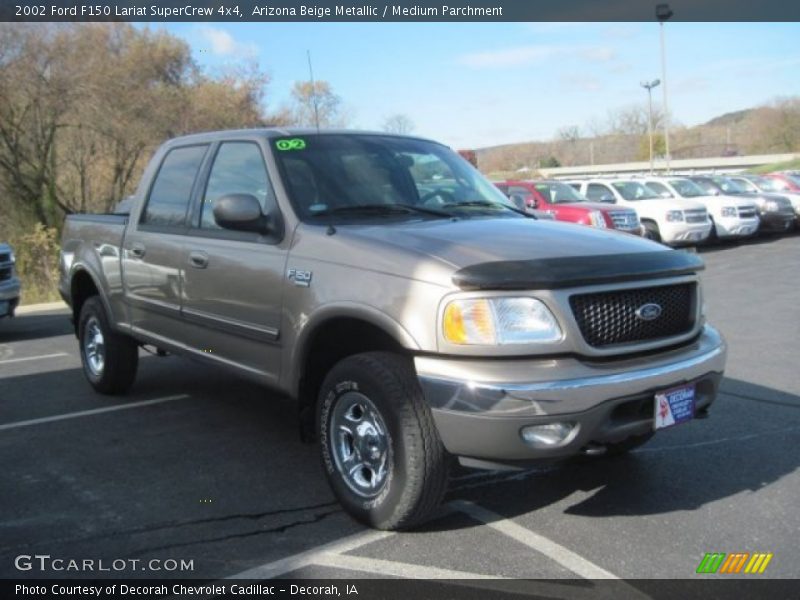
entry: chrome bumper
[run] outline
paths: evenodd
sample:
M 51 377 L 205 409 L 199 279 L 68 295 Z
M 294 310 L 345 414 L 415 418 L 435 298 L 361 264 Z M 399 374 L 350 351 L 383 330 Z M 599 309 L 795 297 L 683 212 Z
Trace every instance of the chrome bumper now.
M 454 454 L 489 459 L 520 459 L 575 454 L 589 442 L 611 442 L 652 429 L 652 418 L 643 413 L 615 424 L 610 421 L 624 403 L 650 402 L 656 392 L 687 382 L 696 382 L 698 386 L 697 410 L 704 410 L 714 401 L 718 382 L 724 369 L 727 349 L 722 336 L 710 326 L 705 326 L 700 336 L 692 343 L 670 351 L 621 361 L 585 362 L 575 358 L 479 361 L 471 361 L 418 357 L 415 362 L 423 392 L 430 405 L 445 447 Z M 531 449 L 520 439 L 519 430 L 524 426 L 556 421 L 566 417 L 580 424 L 580 433 L 566 446 L 544 451 Z

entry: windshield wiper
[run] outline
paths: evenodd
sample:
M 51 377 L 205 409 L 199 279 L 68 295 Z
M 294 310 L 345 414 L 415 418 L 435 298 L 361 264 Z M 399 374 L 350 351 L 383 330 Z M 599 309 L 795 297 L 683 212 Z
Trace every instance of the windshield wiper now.
M 425 214 L 439 217 L 452 218 L 451 214 L 444 211 L 406 204 L 363 204 L 359 205 L 355 205 L 335 207 L 312 213 L 312 217 L 353 214 L 380 215 L 405 214 L 414 213 Z
M 442 204 L 442 208 L 472 207 L 503 208 L 517 213 L 530 218 L 536 219 L 536 216 L 522 209 L 502 203 L 479 200 L 468 201 Z

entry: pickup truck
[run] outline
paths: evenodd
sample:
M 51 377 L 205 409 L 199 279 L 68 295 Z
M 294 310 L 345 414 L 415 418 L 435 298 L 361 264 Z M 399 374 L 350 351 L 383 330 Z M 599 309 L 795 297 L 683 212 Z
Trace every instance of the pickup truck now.
M 695 244 L 705 241 L 709 237 L 712 226 L 705 207 L 699 202 L 678 198 L 667 199 L 660 196 L 641 182 L 629 179 L 592 179 L 568 183 L 591 201 L 611 203 L 635 209 L 645 229 L 646 238 L 671 246 L 679 246 Z
M 617 455 L 647 441 L 657 430 L 705 416 L 716 395 L 728 351 L 722 336 L 706 322 L 698 272 L 704 267 L 701 258 L 638 237 L 533 218 L 511 205 L 501 192 L 455 152 L 431 140 L 378 133 L 258 129 L 198 134 L 169 140 L 152 158 L 125 215 L 76 215 L 67 217 L 62 240 L 60 292 L 71 307 L 85 377 L 100 394 L 124 393 L 135 381 L 139 345 L 223 366 L 296 400 L 301 438 L 318 443 L 322 464 L 335 496 L 353 517 L 378 529 L 411 528 L 433 516 L 446 489 L 453 460 L 478 468 L 507 468 L 581 454 Z
M 530 211 L 537 211 L 551 214 L 556 220 L 603 228 L 615 229 L 623 232 L 641 235 L 643 230 L 636 212 L 632 209 L 617 207 L 602 203 L 590 202 L 570 186 L 563 182 L 546 180 L 532 181 L 508 180 L 495 184 L 504 194 Z
M 19 303 L 20 295 L 20 282 L 16 273 L 14 252 L 8 244 L 0 243 L 0 318 L 7 317 L 13 317 L 15 310 Z

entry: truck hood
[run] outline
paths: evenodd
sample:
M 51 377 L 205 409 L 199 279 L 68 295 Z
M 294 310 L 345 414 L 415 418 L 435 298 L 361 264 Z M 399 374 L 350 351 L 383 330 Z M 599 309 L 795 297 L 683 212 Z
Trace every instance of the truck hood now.
M 345 264 L 356 268 L 374 270 L 451 286 L 453 274 L 463 268 L 487 263 L 528 261 L 542 259 L 555 259 L 670 252 L 665 246 L 640 238 L 613 231 L 576 227 L 572 224 L 550 221 L 509 218 L 474 218 L 459 220 L 427 220 L 388 224 L 336 225 L 336 234 L 327 235 L 322 227 L 302 227 L 296 249 L 299 255 L 313 254 L 313 258 Z

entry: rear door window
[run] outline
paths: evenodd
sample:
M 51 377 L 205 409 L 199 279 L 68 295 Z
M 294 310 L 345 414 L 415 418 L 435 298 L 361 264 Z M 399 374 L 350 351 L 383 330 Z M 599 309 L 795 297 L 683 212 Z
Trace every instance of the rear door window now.
M 187 212 L 196 178 L 208 148 L 207 144 L 175 148 L 168 152 L 163 161 L 150 190 L 148 200 L 140 221 L 144 225 L 169 228 L 182 228 L 186 223 Z
M 596 201 L 613 203 L 615 198 L 613 192 L 606 186 L 602 184 L 595 184 L 593 183 L 588 185 L 586 195 L 589 200 Z

